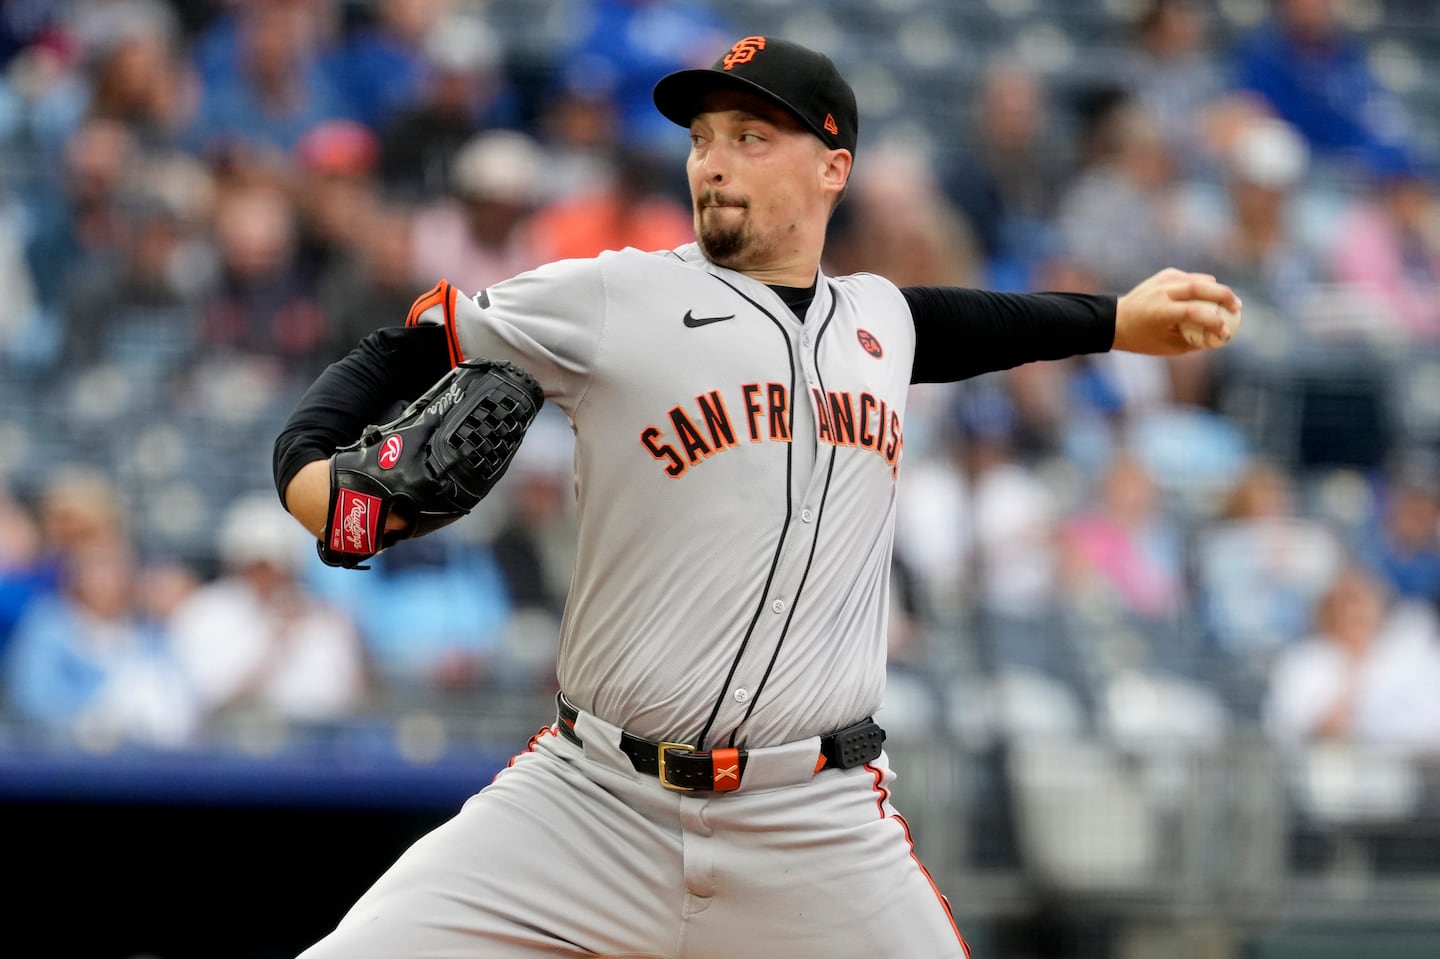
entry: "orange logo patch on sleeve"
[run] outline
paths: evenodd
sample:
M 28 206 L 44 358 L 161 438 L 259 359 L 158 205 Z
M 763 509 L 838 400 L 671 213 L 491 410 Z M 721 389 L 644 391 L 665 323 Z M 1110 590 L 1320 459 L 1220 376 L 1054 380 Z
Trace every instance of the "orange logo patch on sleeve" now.
M 766 39 L 762 36 L 751 36 L 743 39 L 734 44 L 723 60 L 723 69 L 727 71 L 732 70 L 735 66 L 751 62 L 757 53 L 766 47 Z
M 866 353 L 877 359 L 883 357 L 883 349 L 879 340 L 871 333 L 863 328 L 857 330 L 857 338 L 860 344 Z

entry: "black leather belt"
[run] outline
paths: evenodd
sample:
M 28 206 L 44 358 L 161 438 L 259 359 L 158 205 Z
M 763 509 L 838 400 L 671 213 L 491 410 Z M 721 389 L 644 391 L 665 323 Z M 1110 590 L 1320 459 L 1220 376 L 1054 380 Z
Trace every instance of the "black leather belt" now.
M 750 752 L 742 747 L 697 751 L 691 745 L 675 742 L 655 742 L 622 731 L 619 745 L 637 771 L 643 774 L 656 776 L 664 786 L 681 791 L 731 791 L 739 788 Z M 880 756 L 886 733 L 869 717 L 821 737 L 816 771 L 829 768 L 850 768 L 872 761 Z M 580 711 L 561 692 L 557 697 L 559 733 L 577 745 L 584 745 L 574 727 Z

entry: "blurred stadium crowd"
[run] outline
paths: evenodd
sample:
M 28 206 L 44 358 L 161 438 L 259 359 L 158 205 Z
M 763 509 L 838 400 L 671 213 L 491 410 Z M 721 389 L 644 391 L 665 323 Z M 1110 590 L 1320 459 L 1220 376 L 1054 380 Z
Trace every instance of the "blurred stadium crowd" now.
M 863 129 L 853 184 L 834 221 L 827 270 L 880 272 L 898 283 L 1119 292 L 1165 265 L 1214 272 L 1244 298 L 1245 326 L 1226 350 L 1168 361 L 1120 354 L 1034 365 L 956 386 L 915 388 L 901 480 L 888 724 L 900 739 L 947 716 L 949 735 L 975 749 L 1032 735 L 1090 738 L 1135 749 L 1352 742 L 1397 757 L 1440 755 L 1440 180 L 1440 18 L 1428 0 L 728 0 L 201 0 L 12 0 L 0 7 L 0 682 L 8 738 L 104 752 L 125 744 L 204 749 L 256 717 L 315 728 L 392 715 L 417 703 L 462 714 L 515 690 L 548 695 L 572 537 L 569 426 L 543 415 L 507 479 L 470 522 L 383 555 L 368 574 L 324 569 L 269 485 L 270 442 L 309 379 L 371 329 L 402 322 L 411 300 L 443 276 L 470 292 L 544 261 L 628 245 L 657 250 L 689 241 L 683 134 L 653 112 L 649 87 L 664 71 L 708 61 L 743 32 L 786 35 L 829 51 L 858 90 Z

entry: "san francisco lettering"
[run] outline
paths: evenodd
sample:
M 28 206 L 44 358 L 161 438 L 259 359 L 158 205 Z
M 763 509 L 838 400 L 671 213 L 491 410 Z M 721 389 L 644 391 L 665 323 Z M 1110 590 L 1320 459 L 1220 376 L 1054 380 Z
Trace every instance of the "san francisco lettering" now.
M 730 402 L 720 390 L 712 390 L 667 411 L 662 425 L 649 425 L 640 432 L 640 443 L 671 478 L 678 478 L 707 458 L 744 443 L 791 442 L 791 397 L 785 383 L 744 383 Z M 828 391 L 813 388 L 810 398 L 819 441 L 829 445 L 862 449 L 876 453 L 894 469 L 904 448 L 900 415 L 884 400 L 868 392 Z

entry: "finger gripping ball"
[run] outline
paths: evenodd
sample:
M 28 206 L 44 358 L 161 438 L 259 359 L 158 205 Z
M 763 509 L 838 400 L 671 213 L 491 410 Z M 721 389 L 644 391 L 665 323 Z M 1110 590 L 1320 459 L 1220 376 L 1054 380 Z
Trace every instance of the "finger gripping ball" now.
M 1197 322 L 1188 319 L 1180 321 L 1180 334 L 1190 346 L 1199 349 L 1211 349 L 1223 346 L 1232 339 L 1241 322 L 1241 314 L 1209 301 L 1193 300 L 1186 303 L 1201 312 L 1207 312 L 1220 317 L 1224 322 L 1224 333 L 1217 332 Z

